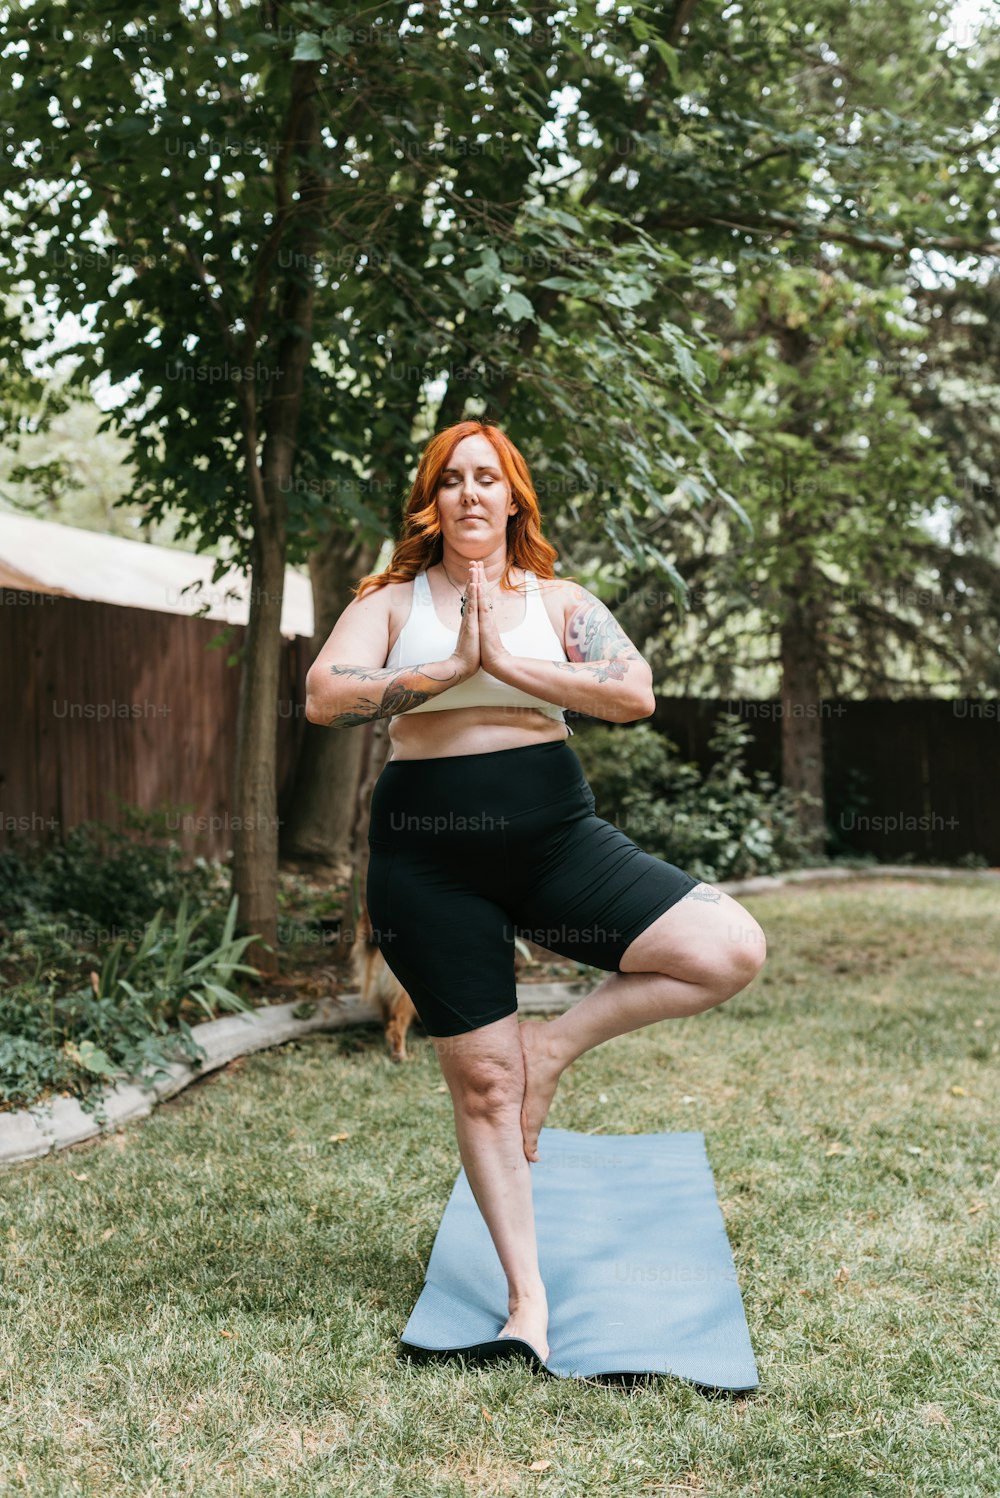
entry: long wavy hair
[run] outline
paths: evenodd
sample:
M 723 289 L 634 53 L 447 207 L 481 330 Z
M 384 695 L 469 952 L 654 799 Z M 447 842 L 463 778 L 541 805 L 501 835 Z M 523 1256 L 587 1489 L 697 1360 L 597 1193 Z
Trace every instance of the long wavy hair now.
M 533 571 L 540 578 L 554 578 L 557 550 L 542 535 L 539 502 L 523 455 L 497 425 L 468 419 L 444 429 L 429 440 L 421 456 L 411 491 L 404 507 L 402 536 L 396 543 L 387 567 L 380 573 L 367 574 L 351 591 L 359 598 L 368 590 L 407 580 L 443 559 L 443 544 L 436 497 L 443 473 L 457 444 L 469 435 L 484 435 L 495 449 L 500 467 L 519 509 L 507 519 L 506 559 L 499 586 L 504 589 L 514 590 L 509 580 L 512 567 Z

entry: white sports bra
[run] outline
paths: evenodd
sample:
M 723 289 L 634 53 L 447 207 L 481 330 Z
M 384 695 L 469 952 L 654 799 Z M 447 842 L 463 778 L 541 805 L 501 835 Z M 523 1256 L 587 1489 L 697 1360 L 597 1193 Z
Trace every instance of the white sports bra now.
M 455 650 L 459 632 L 442 624 L 435 609 L 425 570 L 415 575 L 410 613 L 386 660 L 386 666 L 417 665 L 445 659 Z M 559 721 L 566 722 L 563 709 L 500 680 L 480 667 L 470 678 L 407 710 L 407 714 L 489 705 L 531 707 Z M 512 630 L 500 633 L 506 647 L 514 654 L 537 659 L 564 660 L 568 658 L 546 610 L 534 571 L 525 572 L 526 613 L 521 623 Z

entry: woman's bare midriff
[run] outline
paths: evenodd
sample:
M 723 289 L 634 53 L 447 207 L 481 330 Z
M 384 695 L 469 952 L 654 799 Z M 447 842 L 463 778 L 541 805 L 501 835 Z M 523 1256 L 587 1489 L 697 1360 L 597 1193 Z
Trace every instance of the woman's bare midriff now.
M 414 715 L 398 714 L 392 718 L 388 730 L 392 750 L 389 760 L 436 758 L 460 755 L 486 753 L 570 737 L 566 724 L 532 708 L 483 706 L 442 710 Z

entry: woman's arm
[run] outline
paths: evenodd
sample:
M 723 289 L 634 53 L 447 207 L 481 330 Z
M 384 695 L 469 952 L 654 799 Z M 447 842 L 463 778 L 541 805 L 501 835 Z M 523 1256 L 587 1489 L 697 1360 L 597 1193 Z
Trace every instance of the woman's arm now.
M 483 667 L 496 677 L 556 705 L 609 721 L 628 722 L 651 715 L 655 709 L 651 668 L 604 604 L 593 594 L 576 583 L 566 583 L 563 638 L 568 661 L 552 661 L 512 655 L 500 648 L 487 663 L 485 647 Z
M 449 659 L 423 665 L 392 668 L 375 668 L 358 665 L 331 664 L 326 667 L 328 685 L 324 688 L 319 680 L 311 687 L 312 667 L 307 682 L 306 716 L 309 721 L 329 727 L 347 727 L 402 713 L 458 683 L 463 677 L 456 664 Z M 333 685 L 331 677 L 343 682 L 342 686 Z
M 350 727 L 402 713 L 460 682 L 468 674 L 454 658 L 417 665 L 385 667 L 389 646 L 389 613 L 388 586 L 351 600 L 307 673 L 305 713 L 308 721 L 327 727 Z

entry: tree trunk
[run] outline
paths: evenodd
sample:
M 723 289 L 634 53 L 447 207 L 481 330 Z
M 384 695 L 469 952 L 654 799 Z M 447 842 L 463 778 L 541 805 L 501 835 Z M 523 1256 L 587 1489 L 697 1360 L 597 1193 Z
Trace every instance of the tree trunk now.
M 257 524 L 251 543 L 252 583 L 250 615 L 241 669 L 235 778 L 235 804 L 240 811 L 233 828 L 233 891 L 239 896 L 238 931 L 255 934 L 275 948 L 277 936 L 277 716 L 281 646 L 280 625 L 285 565 L 286 543 L 283 525 L 266 527 Z M 256 941 L 249 945 L 242 959 L 269 973 L 276 970 L 277 958 Z
M 280 288 L 273 370 L 263 385 L 267 398 L 261 424 L 265 437 L 260 455 L 256 379 L 239 386 L 253 532 L 251 543 L 252 582 L 248 630 L 242 663 L 236 751 L 236 803 L 239 815 L 233 825 L 233 890 L 239 896 L 238 931 L 261 938 L 248 946 L 243 959 L 266 974 L 278 971 L 277 914 L 279 832 L 276 776 L 279 677 L 281 648 L 280 628 L 287 546 L 287 495 L 291 491 L 306 369 L 310 360 L 315 297 L 315 264 L 329 189 L 313 164 L 321 142 L 317 99 L 318 63 L 294 63 L 277 199 L 296 203 L 288 235 L 291 266 Z M 291 182 L 291 162 L 299 162 L 298 183 Z
M 811 593 L 808 568 L 799 568 L 793 593 L 785 599 L 780 637 L 782 677 L 781 682 L 781 718 L 783 783 L 799 801 L 798 821 L 811 851 L 822 854 L 825 838 L 825 810 L 823 784 L 823 735 L 821 711 L 818 636 L 818 619 Z
M 352 839 L 357 810 L 357 791 L 366 749 L 364 730 L 328 728 L 308 723 L 304 732 L 286 826 L 282 829 L 281 856 L 322 866 L 339 879 L 347 879 L 351 873 Z M 309 649 L 314 660 L 352 596 L 349 589 L 374 568 L 379 546 L 359 538 L 347 545 L 342 530 L 330 530 L 309 556 L 315 613 L 315 632 Z
M 817 590 L 820 582 L 812 557 L 812 534 L 795 505 L 797 478 L 785 460 L 782 533 L 796 561 L 781 589 L 780 611 L 782 782 L 798 801 L 797 820 L 808 850 L 821 857 L 825 842 L 825 822 L 822 705 L 820 698 L 821 629 L 820 606 Z M 764 314 L 775 332 L 785 365 L 803 373 L 802 393 L 794 397 L 785 430 L 803 439 L 810 437 L 810 416 L 805 377 L 813 352 L 810 332 L 807 327 L 791 326 L 784 313 L 774 314 L 765 293 Z
M 391 748 L 388 730 L 390 720 L 382 718 L 369 723 L 363 731 L 363 746 L 359 782 L 353 805 L 353 818 L 351 832 L 351 886 L 345 903 L 344 924 L 350 927 L 352 940 L 356 941 L 361 909 L 365 901 L 367 875 L 370 858 L 370 849 L 367 838 L 370 819 L 371 796 L 376 781 L 388 758 Z

